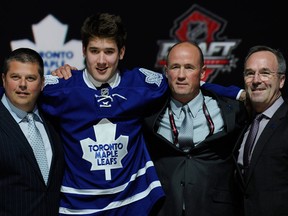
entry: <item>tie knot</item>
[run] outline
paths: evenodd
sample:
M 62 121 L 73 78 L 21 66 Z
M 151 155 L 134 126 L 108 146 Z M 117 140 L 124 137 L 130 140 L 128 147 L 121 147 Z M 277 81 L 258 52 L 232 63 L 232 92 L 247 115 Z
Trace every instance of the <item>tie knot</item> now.
M 182 109 L 186 114 L 189 112 L 189 106 L 187 104 L 183 106 Z
M 262 119 L 262 117 L 263 119 L 265 115 L 261 113 L 262 114 L 257 114 L 255 118 L 255 120 L 259 121 L 259 123 Z
M 27 116 L 27 120 L 30 121 L 34 121 L 34 113 L 28 113 Z
M 111 86 L 107 83 L 103 83 L 103 85 L 102 83 L 100 87 L 97 87 L 98 90 L 100 90 L 104 88 L 109 88 Z
M 39 117 L 34 113 L 33 112 L 31 113 L 27 113 L 26 117 L 29 122 L 40 121 L 41 121 Z

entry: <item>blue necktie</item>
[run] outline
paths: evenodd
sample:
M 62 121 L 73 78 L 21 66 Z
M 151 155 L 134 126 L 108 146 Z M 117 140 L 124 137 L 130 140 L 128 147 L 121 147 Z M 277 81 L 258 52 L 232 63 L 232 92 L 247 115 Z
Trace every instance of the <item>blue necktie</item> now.
M 33 113 L 29 113 L 27 114 L 28 126 L 28 134 L 31 141 L 31 143 L 30 143 L 33 149 L 34 154 L 37 161 L 43 177 L 46 184 L 47 184 L 48 177 L 49 175 L 49 171 L 47 159 L 46 155 L 45 148 L 41 135 L 38 129 L 35 124 L 34 115 Z

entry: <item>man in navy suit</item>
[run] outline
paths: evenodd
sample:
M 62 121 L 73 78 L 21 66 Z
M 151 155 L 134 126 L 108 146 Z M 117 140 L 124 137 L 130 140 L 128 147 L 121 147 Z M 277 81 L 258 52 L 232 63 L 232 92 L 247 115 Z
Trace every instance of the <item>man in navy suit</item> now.
M 248 216 L 280 216 L 288 215 L 288 119 L 288 105 L 283 96 L 282 90 L 285 82 L 286 62 L 282 53 L 278 50 L 265 46 L 254 46 L 249 51 L 244 64 L 244 80 L 247 97 L 251 106 L 252 116 L 262 115 L 259 125 L 259 129 L 254 142 L 250 145 L 250 149 L 246 150 L 246 142 L 250 128 L 248 124 L 237 142 L 235 150 L 235 162 L 237 166 L 237 179 L 240 187 L 243 193 L 243 215 Z
M 44 69 L 42 57 L 36 51 L 26 48 L 19 48 L 10 53 L 4 62 L 2 74 L 2 79 L 5 90 L 0 103 L 0 216 L 53 216 L 58 215 L 60 195 L 60 187 L 62 182 L 64 163 L 64 156 L 61 142 L 59 137 L 37 107 L 37 100 L 44 86 Z M 43 179 L 42 175 L 33 151 L 33 147 L 30 143 L 30 138 L 28 134 L 28 128 L 27 113 L 33 113 L 37 116 L 36 126 L 40 132 L 45 147 L 49 173 L 47 183 Z

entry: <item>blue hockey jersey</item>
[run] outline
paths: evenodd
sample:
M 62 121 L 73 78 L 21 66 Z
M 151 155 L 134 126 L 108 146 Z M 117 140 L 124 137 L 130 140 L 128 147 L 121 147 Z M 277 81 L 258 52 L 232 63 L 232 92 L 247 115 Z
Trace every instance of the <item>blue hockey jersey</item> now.
M 85 75 L 84 71 L 72 71 L 73 75 L 70 79 L 66 80 L 53 76 L 46 76 L 45 87 L 41 99 L 41 106 L 44 112 L 55 118 L 60 126 L 59 131 L 64 142 L 65 156 L 67 166 L 65 172 L 61 189 L 62 197 L 59 211 L 61 215 L 107 215 L 112 216 L 129 215 L 146 216 L 154 205 L 164 194 L 156 173 L 154 165 L 149 156 L 141 130 L 143 117 L 150 115 L 165 95 L 168 89 L 167 81 L 162 74 L 142 68 L 137 68 L 120 72 L 121 79 L 117 87 L 98 89 L 89 87 L 83 77 Z

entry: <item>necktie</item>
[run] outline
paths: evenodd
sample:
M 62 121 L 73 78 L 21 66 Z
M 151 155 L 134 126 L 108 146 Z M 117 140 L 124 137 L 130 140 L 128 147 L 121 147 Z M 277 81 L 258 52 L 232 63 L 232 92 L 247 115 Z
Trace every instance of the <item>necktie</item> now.
M 33 149 L 34 154 L 40 168 L 42 175 L 44 179 L 45 183 L 47 183 L 49 172 L 48 164 L 46 156 L 44 144 L 40 133 L 38 129 L 35 124 L 34 118 L 34 114 L 33 113 L 29 113 L 27 114 L 28 124 L 28 134 L 31 141 L 31 143 L 30 143 Z
M 101 86 L 97 87 L 95 87 L 99 90 L 103 89 L 104 88 L 108 88 L 111 86 L 107 83 L 102 83 Z
M 243 157 L 244 172 L 248 167 L 250 162 L 251 154 L 254 144 L 255 139 L 259 128 L 259 124 L 262 119 L 265 116 L 262 114 L 260 114 L 256 116 L 252 123 L 249 133 L 247 137 L 247 139 L 245 143 Z
M 182 150 L 187 152 L 188 151 L 194 146 L 193 141 L 192 135 L 193 133 L 193 120 L 192 113 L 189 112 L 189 108 L 188 105 L 184 105 L 182 108 L 182 110 L 185 116 L 184 117 L 179 133 L 178 142 L 179 140 L 179 146 Z

